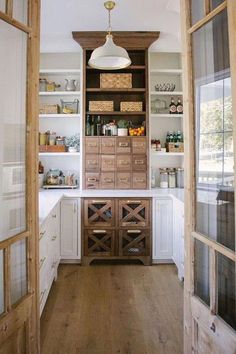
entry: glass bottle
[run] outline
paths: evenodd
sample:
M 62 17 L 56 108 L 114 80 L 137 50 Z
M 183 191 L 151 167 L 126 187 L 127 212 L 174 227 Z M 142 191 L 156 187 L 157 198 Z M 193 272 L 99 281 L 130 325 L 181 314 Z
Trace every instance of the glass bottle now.
M 169 106 L 169 113 L 172 114 L 176 114 L 177 108 L 176 104 L 175 106 L 174 98 L 172 96 L 171 98 L 171 102 Z
M 87 115 L 86 122 L 86 136 L 90 136 L 91 134 L 91 128 L 90 121 L 90 117 L 91 116 Z
M 91 119 L 90 131 L 91 131 L 90 135 L 93 136 L 95 135 L 94 118 L 93 115 Z
M 183 114 L 183 106 L 179 97 L 177 102 L 176 109 L 176 113 L 179 114 Z
M 97 117 L 96 128 L 96 135 L 99 136 L 101 135 L 101 117 L 99 116 Z

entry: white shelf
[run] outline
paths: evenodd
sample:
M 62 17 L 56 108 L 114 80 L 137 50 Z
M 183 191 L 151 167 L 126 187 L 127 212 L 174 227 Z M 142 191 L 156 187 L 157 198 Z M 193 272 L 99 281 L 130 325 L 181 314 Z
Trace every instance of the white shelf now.
M 153 72 L 153 74 L 157 74 L 160 73 L 158 74 L 174 75 L 182 75 L 183 72 L 182 69 L 151 69 L 150 71 L 151 75 Z
M 159 114 L 150 114 L 151 117 L 154 118 L 164 117 L 169 118 L 183 118 L 183 114 L 168 114 L 162 113 L 164 114 L 157 113 Z
M 184 153 L 182 152 L 163 152 L 155 151 L 151 151 L 151 154 L 154 156 L 166 157 L 169 156 L 167 157 L 172 156 L 184 156 Z
M 182 91 L 151 91 L 151 93 L 149 94 L 154 95 L 165 95 L 172 96 L 176 95 L 180 96 L 184 94 L 183 93 Z
M 41 69 L 40 72 L 40 74 L 80 74 L 81 72 L 81 70 L 79 69 Z
M 80 95 L 80 91 L 55 91 L 51 92 L 39 92 L 39 96 L 76 96 Z
M 80 118 L 80 114 L 39 114 L 39 118 L 67 118 L 65 119 L 69 118 L 67 119 L 74 118 Z
M 40 151 L 39 156 L 51 156 L 49 157 L 56 156 L 64 156 L 62 157 L 66 156 L 68 157 L 71 156 L 69 157 L 74 156 L 80 156 L 80 152 L 71 153 L 67 152 L 54 152 L 56 153 L 52 152 L 51 153 L 49 152 L 41 152 Z

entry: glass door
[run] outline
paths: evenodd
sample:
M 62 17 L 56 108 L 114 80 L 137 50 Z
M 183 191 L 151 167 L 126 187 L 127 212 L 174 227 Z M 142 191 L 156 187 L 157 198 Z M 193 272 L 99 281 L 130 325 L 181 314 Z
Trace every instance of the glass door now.
M 1 86 L 0 90 L 1 104 L 0 135 L 0 283 L 0 354 L 21 353 L 38 353 L 38 319 L 37 250 L 38 246 L 37 237 L 37 209 L 36 186 L 37 166 L 36 136 L 37 126 L 36 122 L 38 71 L 38 27 L 39 5 L 37 1 L 17 0 L 0 1 L 0 68 Z M 33 17 L 35 22 L 30 22 Z
M 185 354 L 193 352 L 199 354 L 220 353 L 234 354 L 236 350 L 236 292 L 235 217 L 235 185 L 234 180 L 235 152 L 235 144 L 234 131 L 236 127 L 235 117 L 236 101 L 235 95 L 236 87 L 236 76 L 233 67 L 235 63 L 235 34 L 236 6 L 234 0 L 222 1 L 216 0 L 188 1 L 182 1 L 182 9 L 185 16 L 183 20 L 184 62 L 185 74 L 185 102 L 189 117 L 185 127 L 185 136 L 187 136 L 186 186 L 186 222 L 185 229 L 186 251 L 185 304 Z

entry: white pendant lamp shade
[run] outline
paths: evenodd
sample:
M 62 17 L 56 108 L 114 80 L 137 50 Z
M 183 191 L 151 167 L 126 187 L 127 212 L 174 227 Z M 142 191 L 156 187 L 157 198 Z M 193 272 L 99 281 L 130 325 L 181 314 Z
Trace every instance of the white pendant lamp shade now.
M 125 49 L 119 46 L 115 45 L 113 41 L 113 37 L 111 34 L 107 34 L 106 39 L 106 41 L 104 45 L 95 49 L 92 53 L 88 63 L 91 67 L 98 69 L 107 70 L 113 70 L 120 69 L 128 67 L 131 63 L 130 57 Z

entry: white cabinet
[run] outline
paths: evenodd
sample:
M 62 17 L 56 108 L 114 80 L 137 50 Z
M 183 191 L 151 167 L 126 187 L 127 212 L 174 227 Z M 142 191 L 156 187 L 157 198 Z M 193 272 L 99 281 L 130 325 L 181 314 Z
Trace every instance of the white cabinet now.
M 180 201 L 176 200 L 174 200 L 173 209 L 173 260 L 177 267 L 178 271 L 178 276 L 180 280 L 183 280 L 184 276 L 184 205 L 185 204 Z
M 165 263 L 169 262 L 172 263 L 173 245 L 173 210 L 172 199 L 170 198 L 161 199 L 157 198 L 153 198 L 153 258 L 153 263 Z
M 80 253 L 80 228 L 80 200 L 76 199 L 70 199 L 63 199 L 61 202 L 61 258 L 64 260 L 75 260 L 81 258 Z

